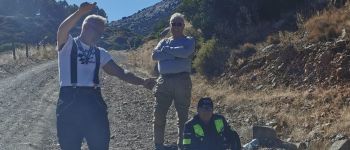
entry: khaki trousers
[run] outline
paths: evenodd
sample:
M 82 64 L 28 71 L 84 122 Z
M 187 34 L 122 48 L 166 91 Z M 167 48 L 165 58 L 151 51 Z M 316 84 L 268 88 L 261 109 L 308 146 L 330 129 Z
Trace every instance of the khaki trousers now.
M 182 74 L 175 75 L 169 76 L 161 76 L 157 79 L 157 83 L 154 89 L 155 103 L 153 126 L 154 132 L 154 144 L 164 144 L 164 133 L 166 122 L 166 116 L 169 108 L 174 100 L 175 107 L 177 112 L 178 120 L 177 124 L 178 128 L 178 144 L 182 143 L 184 125 L 188 118 L 188 114 L 189 108 L 191 101 L 191 93 L 192 85 L 189 73 Z

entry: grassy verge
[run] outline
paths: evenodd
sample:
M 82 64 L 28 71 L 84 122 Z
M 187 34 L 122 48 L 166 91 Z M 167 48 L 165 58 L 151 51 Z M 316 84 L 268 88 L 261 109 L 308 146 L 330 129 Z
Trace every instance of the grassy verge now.
M 13 74 L 15 74 L 22 71 L 26 68 L 29 68 L 34 65 L 50 60 L 56 59 L 57 57 L 57 51 L 56 51 L 54 46 L 49 45 L 45 47 L 47 48 L 40 47 L 38 50 L 36 47 L 29 47 L 28 59 L 26 56 L 26 52 L 25 49 L 21 48 L 16 49 L 16 59 L 13 58 L 13 56 L 12 51 L 8 51 L 0 53 L 0 78 L 4 78 Z

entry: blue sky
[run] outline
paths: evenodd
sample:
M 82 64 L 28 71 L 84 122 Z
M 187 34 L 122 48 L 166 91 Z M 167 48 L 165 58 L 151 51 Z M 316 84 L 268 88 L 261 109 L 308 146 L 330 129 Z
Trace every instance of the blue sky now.
M 123 17 L 129 16 L 144 8 L 151 6 L 161 1 L 162 0 L 66 0 L 68 4 L 75 4 L 79 6 L 82 2 L 97 2 L 97 6 L 100 8 L 104 9 L 107 14 L 108 18 L 109 21 L 113 21 L 121 19 Z

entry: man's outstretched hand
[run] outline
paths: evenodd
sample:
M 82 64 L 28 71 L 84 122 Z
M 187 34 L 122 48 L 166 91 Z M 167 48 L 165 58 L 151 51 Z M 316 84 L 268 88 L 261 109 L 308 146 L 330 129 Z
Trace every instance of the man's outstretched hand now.
M 149 79 L 145 79 L 143 85 L 144 87 L 150 90 L 152 90 L 156 83 L 156 78 L 147 78 Z
M 85 2 L 81 4 L 79 8 L 79 12 L 80 11 L 84 13 L 87 13 L 94 9 L 95 8 L 97 3 L 96 2 L 92 3 Z

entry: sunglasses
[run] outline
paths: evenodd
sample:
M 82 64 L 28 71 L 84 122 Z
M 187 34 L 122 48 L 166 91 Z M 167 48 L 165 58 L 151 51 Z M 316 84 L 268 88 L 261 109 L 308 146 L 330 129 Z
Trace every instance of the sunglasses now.
M 184 24 L 179 22 L 178 22 L 175 22 L 171 23 L 171 25 L 177 27 L 175 26 L 180 27 Z

